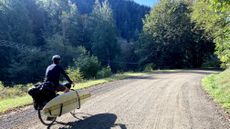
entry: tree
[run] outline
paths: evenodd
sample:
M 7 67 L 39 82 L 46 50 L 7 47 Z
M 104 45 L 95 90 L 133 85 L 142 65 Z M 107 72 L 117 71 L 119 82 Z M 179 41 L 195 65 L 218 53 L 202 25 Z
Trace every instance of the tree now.
M 45 10 L 39 7 L 37 3 L 37 0 L 23 0 L 23 4 L 24 3 L 26 7 L 29 12 L 28 11 L 28 15 L 32 23 L 33 32 L 35 40 L 33 44 L 33 45 L 37 46 L 41 46 L 45 45 L 45 40 L 43 35 L 45 27 L 44 25 L 46 24 L 45 21 L 46 17 L 45 16 Z
M 119 47 L 117 43 L 116 27 L 115 26 L 113 22 L 112 10 L 111 9 L 107 0 L 101 4 L 100 3 L 98 0 L 96 0 L 94 7 L 94 9 L 92 15 L 92 23 L 91 23 L 94 27 L 93 31 L 92 44 L 92 53 L 97 56 L 102 63 L 102 65 L 111 65 L 111 61 L 119 54 Z
M 142 22 L 142 18 L 144 18 L 145 14 L 149 13 L 150 9 L 149 7 L 143 6 L 138 4 L 133 1 L 127 0 L 108 0 L 109 4 L 110 3 L 113 15 L 114 23 L 116 25 L 117 31 L 118 36 L 119 36 L 129 41 L 136 41 L 138 36 L 136 32 L 138 32 L 138 35 L 141 30 L 143 25 Z M 71 0 L 78 5 L 79 11 L 81 14 L 86 15 L 91 13 L 93 9 L 93 7 L 95 0 Z M 104 2 L 106 0 L 100 0 L 100 2 Z
M 61 55 L 64 68 L 73 65 L 73 59 L 76 59 L 80 57 L 78 46 L 85 46 L 88 58 L 82 60 L 93 63 L 101 61 L 103 66 L 111 66 L 112 70 L 122 70 L 135 69 L 136 65 L 127 64 L 126 62 L 132 62 L 136 61 L 136 56 L 134 52 L 135 45 L 132 41 L 136 40 L 142 28 L 142 19 L 146 13 L 150 10 L 150 8 L 139 5 L 132 1 L 116 0 L 97 0 L 95 6 L 93 7 L 95 0 L 0 0 L 0 54 L 4 56 L 0 56 L 0 71 L 2 74 L 0 80 L 7 84 L 22 83 L 35 82 L 43 80 L 43 78 L 46 66 L 50 64 L 50 58 L 55 54 Z M 127 44 L 118 43 L 116 39 L 124 39 Z M 120 47 L 124 47 L 122 52 Z M 79 6 L 80 11 L 77 10 Z M 110 70 L 105 69 L 106 72 Z
M 18 72 L 16 71 L 9 70 L 13 67 L 11 66 L 17 64 L 12 60 L 17 60 L 18 56 L 22 53 L 19 51 L 25 51 L 22 49 L 23 50 L 14 49 L 18 46 L 31 46 L 35 44 L 35 36 L 33 33 L 33 29 L 32 22 L 29 16 L 29 11 L 24 1 L 25 0 L 0 0 L 0 31 L 0 36 L 1 44 L 5 44 L 5 46 L 3 45 L 0 46 L 0 51 L 1 55 L 5 55 L 0 57 L 1 66 L 0 70 L 3 74 L 0 78 L 2 80 L 4 80 L 4 82 L 8 82 L 12 80 L 11 76 L 14 72 L 15 75 Z M 23 65 L 19 62 L 17 67 Z M 16 44 L 10 44 L 10 42 L 16 42 Z M 25 58 L 29 56 L 28 54 L 27 54 Z
M 194 23 L 192 23 L 190 17 L 191 9 L 188 3 L 181 1 L 177 1 L 163 0 L 157 5 L 145 19 L 144 22 L 143 32 L 140 37 L 139 44 L 137 51 L 139 54 L 141 59 L 140 62 L 143 65 L 150 63 L 154 63 L 157 67 L 162 68 L 189 68 L 200 67 L 204 61 L 205 57 L 213 53 L 213 47 L 212 43 L 208 40 L 202 37 L 203 31 L 198 29 L 194 28 Z
M 44 10 L 46 19 L 47 19 L 44 29 L 43 34 L 45 38 L 46 43 L 44 49 L 49 50 L 48 55 L 50 57 L 54 54 L 58 54 L 62 56 L 64 60 L 63 61 L 63 65 L 66 67 L 72 64 L 73 63 L 73 59 L 78 57 L 80 55 L 79 54 L 76 47 L 81 44 L 79 42 L 79 37 L 78 35 L 80 31 L 79 30 L 79 26 L 78 22 L 79 18 L 77 8 L 78 7 L 69 0 L 39 0 L 39 6 Z
M 25 52 L 18 52 L 17 55 L 16 54 L 14 58 L 11 58 L 10 66 L 8 70 L 9 72 L 9 79 L 11 80 L 11 84 L 14 83 L 20 84 L 23 83 L 28 83 L 42 81 L 45 74 L 45 69 L 47 65 L 50 61 L 47 57 L 46 53 L 42 53 L 38 51 L 30 52 L 29 56 L 28 54 L 28 51 L 23 51 Z
M 192 19 L 196 22 L 197 28 L 201 28 L 201 29 L 205 30 L 206 34 L 205 36 L 211 39 L 215 42 L 216 48 L 216 53 L 222 63 L 222 67 L 227 68 L 225 67 L 229 67 L 230 63 L 230 32 L 229 34 L 230 28 L 230 23 L 229 18 L 230 13 L 229 10 L 230 6 L 230 2 L 227 0 L 219 1 L 221 0 L 210 0 L 206 1 L 202 0 L 195 2 L 195 3 L 193 7 Z
M 97 57 L 92 55 L 91 56 L 89 52 L 87 52 L 87 50 L 83 47 L 78 47 L 79 52 L 81 53 L 79 57 L 75 60 L 75 63 L 80 70 L 80 71 L 83 75 L 83 77 L 88 79 L 89 78 L 95 78 L 98 71 L 99 71 L 100 67 L 100 63 Z
M 22 43 L 30 45 L 34 43 L 34 37 L 33 32 L 32 23 L 29 17 L 29 10 L 27 10 L 27 9 L 23 1 L 24 0 L 1 0 L 0 3 L 0 27 L 1 30 L 0 35 L 0 39 L 3 40 L 7 40 Z
M 64 0 L 66 1 L 60 0 L 39 0 L 39 4 L 41 8 L 45 11 L 46 17 L 46 21 L 44 33 L 46 38 L 48 38 L 53 35 L 57 34 L 61 35 L 66 42 L 70 42 L 73 44 L 77 44 L 78 40 L 74 38 L 79 38 L 77 37 L 78 31 L 78 19 L 79 17 L 76 5 L 74 4 L 69 0 Z
M 25 83 L 37 81 L 42 80 L 44 73 L 45 68 L 49 63 L 50 59 L 53 54 L 60 54 L 63 58 L 64 66 L 71 65 L 73 62 L 73 58 L 77 58 L 79 54 L 76 49 L 73 45 L 78 44 L 76 35 L 78 31 L 78 14 L 76 6 L 69 1 L 55 0 L 0 0 L 0 30 L 1 28 L 0 37 L 0 50 L 1 54 L 5 54 L 5 57 L 0 57 L 0 61 L 3 61 L 3 67 L 0 68 L 1 72 L 5 73 L 0 79 L 5 82 L 16 83 Z M 39 49 L 38 51 L 34 51 L 33 48 Z

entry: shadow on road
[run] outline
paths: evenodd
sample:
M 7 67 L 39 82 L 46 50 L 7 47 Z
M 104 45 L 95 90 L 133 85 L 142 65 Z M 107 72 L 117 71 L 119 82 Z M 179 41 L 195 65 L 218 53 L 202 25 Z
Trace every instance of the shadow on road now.
M 57 122 L 57 124 L 60 124 L 65 126 L 67 127 L 62 127 L 58 129 L 110 129 L 112 127 L 118 127 L 122 129 L 127 129 L 125 125 L 123 124 L 115 124 L 117 117 L 115 114 L 107 113 L 102 113 L 104 114 L 99 114 L 91 116 L 80 116 L 84 119 L 77 120 L 79 121 L 65 123 Z M 78 117 L 77 119 L 79 119 Z

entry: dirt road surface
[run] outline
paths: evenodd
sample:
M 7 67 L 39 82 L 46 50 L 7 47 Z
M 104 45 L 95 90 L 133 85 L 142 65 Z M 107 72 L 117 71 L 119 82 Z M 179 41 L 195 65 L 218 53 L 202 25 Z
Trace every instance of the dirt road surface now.
M 19 111 L 4 115 L 0 117 L 0 129 L 18 128 L 23 129 L 29 128 L 34 129 L 43 129 L 48 128 L 55 129 L 59 128 L 60 129 L 230 129 L 230 122 L 227 118 L 225 113 L 213 102 L 201 88 L 201 79 L 211 71 L 191 70 L 189 71 L 181 71 L 166 73 L 157 73 L 149 75 L 131 78 L 105 84 L 92 88 L 88 89 L 93 95 L 89 100 L 82 105 L 82 107 L 77 114 L 77 118 L 75 118 L 68 113 L 62 116 L 57 119 L 58 122 L 49 127 L 42 125 L 39 120 L 36 113 L 31 106 L 24 108 Z

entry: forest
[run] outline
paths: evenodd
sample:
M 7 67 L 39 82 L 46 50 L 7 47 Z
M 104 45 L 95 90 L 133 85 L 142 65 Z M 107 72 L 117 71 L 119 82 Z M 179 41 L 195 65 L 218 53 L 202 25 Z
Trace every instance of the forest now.
M 156 5 L 151 8 L 146 6 L 140 5 L 132 1 L 126 0 L 0 0 L 0 77 L 0 81 L 7 85 L 31 83 L 35 83 L 43 80 L 46 68 L 51 62 L 52 55 L 59 54 L 62 58 L 62 64 L 69 74 L 75 76 L 77 82 L 80 78 L 100 78 L 111 75 L 113 73 L 127 71 L 138 71 L 160 69 L 185 69 L 214 67 L 228 68 L 230 63 L 230 2 L 227 0 L 201 0 L 197 1 L 185 0 L 162 0 Z

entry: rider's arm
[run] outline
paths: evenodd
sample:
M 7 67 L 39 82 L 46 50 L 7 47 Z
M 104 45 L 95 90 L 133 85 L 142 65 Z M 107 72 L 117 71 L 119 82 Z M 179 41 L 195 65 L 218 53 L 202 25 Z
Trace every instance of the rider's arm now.
M 64 91 L 62 92 L 66 93 L 70 91 L 70 89 L 66 87 Z
M 66 73 L 62 67 L 60 67 L 61 71 L 61 72 L 68 82 L 72 84 L 73 82 Z

